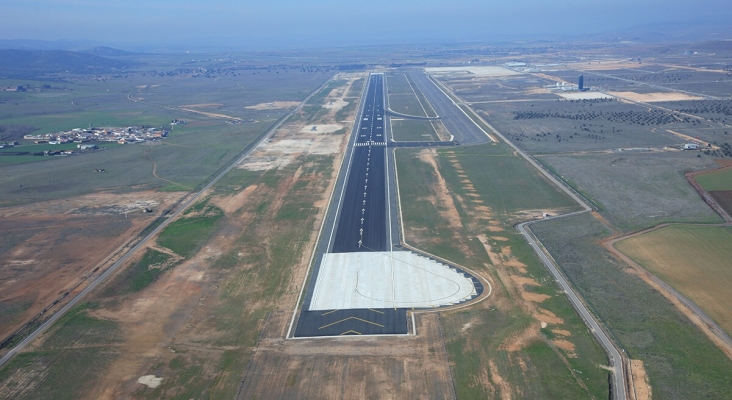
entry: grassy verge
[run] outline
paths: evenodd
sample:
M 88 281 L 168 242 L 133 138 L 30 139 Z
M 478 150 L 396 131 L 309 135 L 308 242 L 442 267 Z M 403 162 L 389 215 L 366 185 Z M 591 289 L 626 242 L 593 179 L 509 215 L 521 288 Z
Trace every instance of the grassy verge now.
M 117 323 L 92 316 L 88 313 L 99 305 L 95 303 L 85 303 L 76 307 L 57 322 L 53 331 L 46 334 L 48 339 L 39 349 L 19 354 L 0 370 L 0 398 L 27 399 L 51 398 L 56 399 L 77 399 L 85 395 L 102 372 L 111 362 L 117 354 L 116 348 L 112 345 L 119 342 L 121 332 Z M 36 378 L 29 381 L 25 379 L 30 375 Z
M 453 155 L 457 157 L 460 166 L 474 187 L 475 191 L 495 215 L 506 217 L 523 210 L 559 209 L 574 210 L 579 209 L 575 202 L 523 159 L 514 154 L 511 148 L 504 144 L 487 144 L 478 146 L 463 147 L 450 151 L 442 149 L 440 153 L 440 166 L 454 165 L 450 160 Z M 444 168 L 443 174 L 446 180 L 453 182 L 455 192 L 466 196 L 467 192 L 456 168 Z
M 161 246 L 165 247 L 186 258 L 193 256 L 208 239 L 215 228 L 219 220 L 223 215 L 223 211 L 217 207 L 207 203 L 207 200 L 203 200 L 187 210 L 183 216 L 165 228 L 160 234 L 157 241 Z
M 592 205 L 596 210 L 600 211 L 604 211 L 602 204 L 580 188 L 576 183 L 566 178 L 558 173 L 554 167 L 543 161 L 539 158 L 533 158 L 550 172 L 558 179 L 566 185 L 573 189 L 573 191 L 582 196 L 582 198 Z
M 476 183 L 493 168 L 512 178 L 484 184 L 480 198 L 493 207 L 505 201 L 491 196 L 490 191 L 503 190 L 510 196 L 528 196 L 522 204 L 533 209 L 551 204 L 565 205 L 564 198 L 553 195 L 553 188 L 540 188 L 549 185 L 531 174 L 523 163 L 505 163 L 506 159 L 514 156 L 505 149 L 494 146 L 477 146 L 460 152 L 445 150 L 440 152 L 440 172 L 453 196 L 463 229 L 456 230 L 445 217 L 445 205 L 431 200 L 436 189 L 437 174 L 432 166 L 418 157 L 415 150 L 399 150 L 397 157 L 402 213 L 407 230 L 416 236 L 406 238 L 413 245 L 477 271 L 493 280 L 494 298 L 472 307 L 443 313 L 442 326 L 453 371 L 458 398 L 483 398 L 507 395 L 524 398 L 606 398 L 608 394 L 608 373 L 598 367 L 607 363 L 606 356 L 523 238 L 506 223 L 488 227 L 485 221 L 472 219 L 476 206 L 461 200 L 467 194 L 461 173 Z M 476 238 L 480 235 L 491 237 L 491 252 L 499 258 L 508 253 L 526 269 L 521 278 L 535 281 L 536 285 L 526 285 L 523 290 L 544 297 L 539 307 L 562 319 L 560 323 L 540 330 L 523 345 L 515 348 L 506 345 L 529 329 L 536 329 L 537 322 L 532 312 L 521 306 L 522 296 L 514 290 L 514 283 L 505 274 L 516 273 L 502 265 L 495 265 L 481 242 Z M 533 192 L 550 193 L 545 196 L 521 194 L 525 178 L 534 183 Z M 555 341 L 567 339 L 573 347 L 567 350 L 557 347 Z M 457 163 L 448 162 L 447 155 L 452 155 Z M 504 385 L 496 384 L 500 378 Z
M 169 378 L 156 390 L 139 390 L 138 395 L 143 398 L 166 397 L 228 399 L 233 398 L 267 315 L 277 310 L 277 305 L 286 292 L 293 268 L 299 263 L 310 237 L 318 210 L 311 205 L 324 189 L 325 177 L 332 173 L 333 156 L 307 156 L 299 159 L 283 169 L 260 172 L 234 170 L 214 186 L 213 196 L 228 195 L 252 185 L 257 185 L 257 190 L 245 207 L 235 212 L 234 215 L 247 215 L 247 226 L 238 233 L 234 248 L 214 260 L 211 267 L 219 276 L 215 283 L 219 288 L 216 295 L 205 302 L 211 307 L 208 312 L 211 317 L 202 323 L 208 333 L 202 344 L 207 347 L 226 348 L 216 357 L 206 357 L 193 351 L 182 351 L 158 368 Z M 291 188 L 279 203 L 272 200 L 275 193 L 290 182 L 299 166 L 300 170 L 299 178 L 292 182 Z M 225 218 L 220 228 L 228 231 Z M 151 374 L 157 370 L 151 367 Z
M 137 292 L 145 288 L 153 283 L 167 270 L 175 266 L 178 262 L 174 262 L 169 254 L 152 249 L 146 249 L 141 259 L 126 269 L 115 280 L 114 285 L 109 285 L 105 291 L 106 295 L 111 296 L 128 293 Z

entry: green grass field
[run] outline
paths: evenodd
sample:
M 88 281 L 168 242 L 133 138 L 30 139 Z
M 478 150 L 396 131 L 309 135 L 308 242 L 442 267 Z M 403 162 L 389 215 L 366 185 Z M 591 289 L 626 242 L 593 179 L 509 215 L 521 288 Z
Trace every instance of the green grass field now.
M 479 146 L 461 147 L 452 150 L 440 150 L 440 165 L 444 166 L 450 164 L 448 155 L 453 151 L 458 157 L 460 164 L 480 197 L 497 216 L 506 216 L 522 210 L 559 209 L 567 211 L 579 209 L 573 200 L 532 167 L 525 160 L 514 154 L 511 148 L 504 144 L 487 144 Z M 467 194 L 460 183 L 461 179 L 455 169 L 446 168 L 443 173 L 446 179 L 454 183 L 453 189 L 456 193 Z
M 145 143 L 68 157 L 0 156 L 0 207 L 79 195 L 100 189 L 117 190 L 165 188 L 163 190 L 190 191 L 237 155 L 287 111 L 283 109 L 258 111 L 245 107 L 272 101 L 297 101 L 302 99 L 332 74 L 326 71 L 281 73 L 275 70 L 264 70 L 221 76 L 214 79 L 186 75 L 165 77 L 146 72 L 153 69 L 174 70 L 181 67 L 174 64 L 188 61 L 167 55 L 159 58 L 140 56 L 148 61 L 143 69 L 122 77 L 106 77 L 102 80 L 76 77 L 62 82 L 0 80 L 0 86 L 16 84 L 51 85 L 52 89 L 36 92 L 0 92 L 0 125 L 25 125 L 39 128 L 34 134 L 94 126 L 167 125 L 173 118 L 188 120 L 189 124 L 176 126 L 168 137 L 153 146 Z M 250 122 L 234 125 L 228 124 L 222 119 L 179 110 L 180 106 L 214 103 L 214 107 L 200 110 L 234 116 Z M 1 151 L 43 151 L 42 147 L 19 146 Z M 342 85 L 344 81 L 334 81 L 319 95 L 321 99 L 332 89 Z M 106 169 L 106 174 L 93 173 L 96 168 Z M 160 179 L 153 176 L 153 166 Z
M 138 292 L 155 282 L 163 273 L 177 264 L 172 262 L 170 255 L 153 249 L 146 249 L 141 259 L 125 270 L 116 278 L 114 284 L 106 286 L 105 295 L 110 296 L 135 292 Z
M 721 170 L 708 172 L 695 175 L 694 178 L 702 187 L 704 189 L 708 191 L 721 191 L 732 190 L 732 168 L 729 168 Z
M 405 114 L 419 116 L 426 116 L 424 105 L 420 103 L 420 100 L 412 89 L 408 80 L 402 72 L 387 76 L 387 86 L 389 101 L 389 107 L 394 111 Z
M 685 225 L 673 225 L 621 241 L 616 244 L 616 248 L 662 279 L 698 305 L 718 323 L 728 334 L 732 334 L 732 294 L 732 227 L 716 227 Z
M 437 135 L 430 121 L 408 120 L 392 120 L 391 123 L 392 133 L 395 140 L 400 141 L 437 141 L 438 139 Z
M 203 200 L 185 212 L 184 215 L 168 226 L 161 232 L 157 240 L 158 244 L 169 249 L 186 258 L 193 256 L 208 239 L 213 231 L 216 227 L 218 222 L 223 216 L 223 211 L 217 207 L 207 204 L 207 200 Z M 194 211 L 196 215 L 189 215 Z

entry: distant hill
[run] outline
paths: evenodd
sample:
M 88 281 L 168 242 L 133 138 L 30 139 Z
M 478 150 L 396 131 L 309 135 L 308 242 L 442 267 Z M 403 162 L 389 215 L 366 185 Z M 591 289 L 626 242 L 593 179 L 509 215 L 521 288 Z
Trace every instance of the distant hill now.
M 23 39 L 0 39 L 0 49 L 42 50 L 59 50 L 78 51 L 102 45 L 100 43 L 90 40 L 81 40 L 83 39 L 73 40 L 68 39 L 51 41 L 45 40 Z
M 129 52 L 122 50 L 110 47 L 104 46 L 99 46 L 90 49 L 81 51 L 83 53 L 92 54 L 97 56 L 108 57 L 124 56 L 136 54 L 135 53 Z
M 52 73 L 67 72 L 79 74 L 98 73 L 107 73 L 126 68 L 131 67 L 133 63 L 102 57 L 97 55 L 78 52 L 54 50 L 44 51 L 7 49 L 0 51 L 0 76 L 9 77 L 32 77 Z

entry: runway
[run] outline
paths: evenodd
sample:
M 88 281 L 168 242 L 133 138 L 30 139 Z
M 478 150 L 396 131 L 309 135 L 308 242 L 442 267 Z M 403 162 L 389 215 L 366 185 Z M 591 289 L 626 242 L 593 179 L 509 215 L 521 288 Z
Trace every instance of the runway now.
M 395 176 L 391 152 L 392 147 L 455 146 L 456 142 L 424 142 L 402 143 L 388 141 L 390 126 L 385 115 L 386 101 L 384 75 L 376 73 L 370 75 L 340 174 L 326 220 L 311 278 L 307 284 L 302 308 L 296 323 L 294 337 L 305 337 L 374 334 L 408 334 L 407 309 L 432 308 L 458 304 L 475 298 L 482 292 L 483 286 L 477 279 L 454 267 L 423 256 L 416 252 L 394 247 L 399 245 Z
M 492 139 L 479 127 L 444 93 L 433 83 L 423 71 L 412 70 L 408 73 L 413 79 L 417 86 L 428 100 L 450 134 L 454 135 L 454 139 L 462 145 L 472 145 L 492 142 Z

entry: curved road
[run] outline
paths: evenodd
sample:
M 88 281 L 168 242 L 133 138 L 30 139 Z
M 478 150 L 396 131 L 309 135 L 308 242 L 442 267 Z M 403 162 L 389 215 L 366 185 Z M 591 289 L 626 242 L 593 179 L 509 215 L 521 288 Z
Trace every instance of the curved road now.
M 624 356 L 615 346 L 608 335 L 590 312 L 564 276 L 550 254 L 533 234 L 529 228 L 531 224 L 552 219 L 564 218 L 584 213 L 593 209 L 562 182 L 544 169 L 531 157 L 518 147 L 508 140 L 497 130 L 487 122 L 483 121 L 499 137 L 525 159 L 540 171 L 545 176 L 583 207 L 582 211 L 575 212 L 548 218 L 520 223 L 516 227 L 542 261 L 558 283 L 577 312 L 607 353 L 613 372 L 612 380 L 613 384 L 613 397 L 618 400 L 627 400 L 625 360 Z M 425 95 L 430 96 L 434 95 L 434 90 L 424 90 L 429 79 L 423 74 L 419 80 Z M 444 97 L 449 97 L 443 91 Z
M 625 400 L 627 397 L 624 373 L 624 366 L 623 357 L 620 352 L 614 345 L 595 318 L 588 310 L 560 271 L 555 262 L 533 234 L 527 226 L 540 221 L 530 221 L 519 224 L 517 228 L 540 258 L 564 292 L 583 321 L 590 329 L 591 333 L 595 336 L 607 353 L 613 369 L 613 389 L 614 398 L 620 400 Z M 555 218 L 566 217 L 587 212 L 587 210 L 577 212 L 563 215 Z

